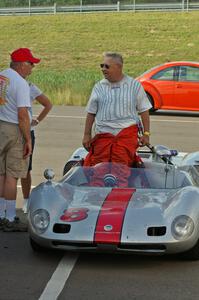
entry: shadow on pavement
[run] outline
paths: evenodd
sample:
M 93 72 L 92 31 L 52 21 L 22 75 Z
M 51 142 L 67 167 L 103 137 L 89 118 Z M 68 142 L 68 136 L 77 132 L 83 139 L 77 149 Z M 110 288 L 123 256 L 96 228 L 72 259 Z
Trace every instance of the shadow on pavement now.
M 167 110 L 158 110 L 154 112 L 150 112 L 150 115 L 156 116 L 154 115 L 172 116 L 191 117 L 199 117 L 199 110 L 198 112 L 188 111 L 183 111 Z

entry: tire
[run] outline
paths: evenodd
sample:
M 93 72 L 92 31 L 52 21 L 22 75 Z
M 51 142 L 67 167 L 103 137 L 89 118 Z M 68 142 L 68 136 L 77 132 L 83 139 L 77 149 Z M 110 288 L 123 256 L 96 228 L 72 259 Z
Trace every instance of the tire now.
M 47 249 L 41 246 L 37 243 L 31 238 L 30 239 L 30 243 L 31 247 L 34 252 L 43 252 Z
M 77 161 L 70 161 L 66 163 L 63 170 L 63 176 L 75 165 L 79 162 Z
M 195 260 L 199 260 L 199 240 L 198 240 L 195 246 L 194 246 L 189 250 L 181 254 L 181 257 L 186 260 L 190 260 L 194 261 Z
M 155 112 L 157 109 L 154 108 L 154 102 L 153 98 L 150 94 L 146 92 L 148 98 L 152 106 L 152 109 L 151 107 L 150 112 Z

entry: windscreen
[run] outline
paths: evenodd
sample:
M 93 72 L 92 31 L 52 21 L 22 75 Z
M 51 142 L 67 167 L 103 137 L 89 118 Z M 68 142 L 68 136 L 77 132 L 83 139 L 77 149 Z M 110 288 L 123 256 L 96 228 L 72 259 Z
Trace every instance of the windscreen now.
M 148 189 L 174 189 L 189 185 L 191 184 L 188 179 L 185 172 L 178 169 L 174 166 L 161 163 L 154 163 L 148 164 L 143 168 L 129 168 L 121 164 L 105 163 L 101 163 L 91 167 L 86 167 L 78 166 L 74 167 L 64 176 L 63 180 L 67 183 L 74 186 L 95 187 L 118 187 L 125 188 Z

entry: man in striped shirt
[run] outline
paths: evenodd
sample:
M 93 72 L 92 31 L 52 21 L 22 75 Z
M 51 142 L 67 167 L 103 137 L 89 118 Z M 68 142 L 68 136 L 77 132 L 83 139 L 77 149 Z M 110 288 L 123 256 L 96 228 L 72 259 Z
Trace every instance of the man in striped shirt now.
M 132 164 L 136 156 L 136 151 L 139 145 L 142 146 L 149 144 L 150 129 L 149 112 L 151 105 L 145 92 L 140 83 L 129 76 L 123 73 L 123 59 L 121 55 L 117 53 L 108 53 L 104 54 L 104 62 L 100 65 L 104 78 L 94 85 L 86 110 L 87 110 L 87 115 L 83 139 L 83 146 L 90 152 L 84 161 L 84 166 L 93 166 L 102 162 L 113 162 L 111 173 L 117 177 L 119 187 L 126 186 L 130 172 L 128 169 Z M 97 185 L 101 185 L 101 179 L 99 180 L 107 170 L 104 169 L 100 174 L 94 174 L 92 184 Z M 140 114 L 143 126 L 143 135 L 138 139 L 138 123 L 139 119 L 138 114 Z M 92 128 L 95 121 L 95 135 L 92 139 Z M 123 166 L 118 168 L 118 163 Z

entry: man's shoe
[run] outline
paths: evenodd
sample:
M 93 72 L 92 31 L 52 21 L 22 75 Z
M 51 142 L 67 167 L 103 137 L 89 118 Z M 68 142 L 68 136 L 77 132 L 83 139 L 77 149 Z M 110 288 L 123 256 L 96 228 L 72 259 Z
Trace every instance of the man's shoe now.
M 3 231 L 6 232 L 27 232 L 27 224 L 24 223 L 20 221 L 21 220 L 17 217 L 14 217 L 16 218 L 12 221 L 9 221 L 8 223 L 3 226 Z
M 5 225 L 9 223 L 9 220 L 5 218 L 0 218 L 0 230 L 2 230 L 3 229 Z

